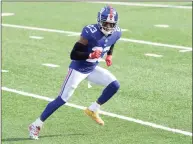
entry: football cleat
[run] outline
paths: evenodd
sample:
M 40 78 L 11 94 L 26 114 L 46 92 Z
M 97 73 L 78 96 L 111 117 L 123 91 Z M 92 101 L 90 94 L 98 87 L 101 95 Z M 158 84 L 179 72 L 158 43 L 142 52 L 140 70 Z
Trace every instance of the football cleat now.
M 29 136 L 31 139 L 38 140 L 40 130 L 40 126 L 36 126 L 36 125 L 32 123 L 32 125 L 31 123 L 28 129 L 29 131 Z
M 96 112 L 92 111 L 87 108 L 84 110 L 84 113 L 88 116 L 92 118 L 92 120 L 93 120 L 100 125 L 104 125 L 104 121 L 100 118 L 98 112 Z

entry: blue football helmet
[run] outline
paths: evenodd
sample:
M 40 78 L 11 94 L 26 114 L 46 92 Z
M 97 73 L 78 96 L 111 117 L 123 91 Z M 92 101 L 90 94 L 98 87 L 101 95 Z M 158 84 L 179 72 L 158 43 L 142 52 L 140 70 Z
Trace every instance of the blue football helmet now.
M 115 9 L 110 6 L 104 6 L 106 7 L 102 8 L 100 12 L 98 12 L 98 16 L 97 19 L 98 25 L 100 29 L 104 34 L 104 35 L 108 36 L 108 35 L 112 34 L 117 26 L 118 20 L 118 14 Z

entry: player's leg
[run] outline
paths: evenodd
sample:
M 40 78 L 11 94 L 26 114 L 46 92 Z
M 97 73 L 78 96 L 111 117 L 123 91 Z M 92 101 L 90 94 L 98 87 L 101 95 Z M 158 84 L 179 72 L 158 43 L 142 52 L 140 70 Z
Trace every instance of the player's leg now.
M 120 85 L 115 76 L 107 70 L 101 67 L 97 66 L 95 70 L 91 73 L 90 74 L 87 78 L 88 78 L 88 80 L 94 83 L 105 86 L 105 88 L 102 93 L 100 97 L 98 98 L 97 103 L 101 105 L 102 105 L 108 101 L 118 90 L 120 87 Z M 99 78 L 100 76 L 100 80 Z
M 42 126 L 46 119 L 50 116 L 60 107 L 65 104 L 72 95 L 74 92 L 74 91 L 81 81 L 86 78 L 88 74 L 83 74 L 75 70 L 71 69 L 69 69 L 69 71 L 64 82 L 60 92 L 57 98 L 48 104 L 38 119 L 29 126 L 30 136 L 30 137 L 34 139 L 38 139 L 39 132 Z
M 90 116 L 98 123 L 102 125 L 104 125 L 104 124 L 103 120 L 99 117 L 98 113 L 98 109 L 99 111 L 101 105 L 102 105 L 112 98 L 112 97 L 118 90 L 120 86 L 119 82 L 117 80 L 114 75 L 107 70 L 103 68 L 97 66 L 95 70 L 91 73 L 90 74 L 87 78 L 90 81 L 97 84 L 105 86 L 105 88 L 100 96 L 97 100 L 97 101 L 91 104 L 85 111 L 86 114 Z

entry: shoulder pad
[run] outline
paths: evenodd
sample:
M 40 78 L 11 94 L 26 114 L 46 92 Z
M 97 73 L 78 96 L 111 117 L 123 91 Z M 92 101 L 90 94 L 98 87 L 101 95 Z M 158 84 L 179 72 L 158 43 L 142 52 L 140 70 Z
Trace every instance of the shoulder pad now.
M 96 29 L 95 25 L 88 25 L 84 27 L 82 31 L 81 36 L 82 36 L 87 39 L 87 40 L 92 38 L 92 34 L 93 36 L 96 31 L 97 33 L 97 27 Z

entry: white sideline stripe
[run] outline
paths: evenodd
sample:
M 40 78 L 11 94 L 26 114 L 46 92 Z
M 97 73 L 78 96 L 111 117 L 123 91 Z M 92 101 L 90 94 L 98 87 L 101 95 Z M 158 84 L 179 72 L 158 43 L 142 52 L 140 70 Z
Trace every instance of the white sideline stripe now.
M 185 131 L 177 129 L 175 129 L 167 127 L 160 125 L 158 125 L 154 123 L 146 122 L 141 120 L 128 117 L 112 113 L 103 111 L 100 111 L 101 114 L 109 116 L 114 117 L 128 121 L 134 122 L 142 125 L 149 126 L 151 127 L 160 129 L 171 132 L 176 133 L 182 134 L 188 136 L 192 136 L 192 133 L 190 132 Z M 21 91 L 15 90 L 16 89 L 11 89 L 6 87 L 2 87 L 2 90 L 14 93 L 20 94 L 20 95 L 32 97 L 48 101 L 53 101 L 54 99 L 43 96 L 38 95 L 34 94 Z M 79 109 L 84 109 L 87 107 L 76 105 L 77 104 L 66 103 L 65 105 Z
M 192 50 L 192 48 L 190 47 L 181 46 L 173 45 L 159 43 L 146 41 L 140 40 L 131 39 L 123 38 L 119 39 L 122 41 L 123 41 L 135 43 L 144 44 L 158 46 L 163 47 L 174 48 L 179 49 L 183 49 Z M 73 34 L 80 35 L 80 33 L 76 32 L 65 31 L 61 30 L 50 29 L 44 28 L 33 27 L 25 26 L 18 25 L 6 24 L 2 24 L 2 26 L 6 27 L 19 28 L 23 29 L 36 30 L 50 32 L 62 33 L 67 34 Z
M 107 1 L 109 2 L 105 1 L 107 2 L 87 2 L 90 3 L 94 3 L 109 4 L 119 5 L 134 6 L 149 7 L 153 7 L 168 8 L 172 8 L 187 9 L 192 9 L 192 7 L 190 6 L 181 6 L 169 5 L 155 4 L 151 4 L 139 3 L 125 2 L 113 2 Z

